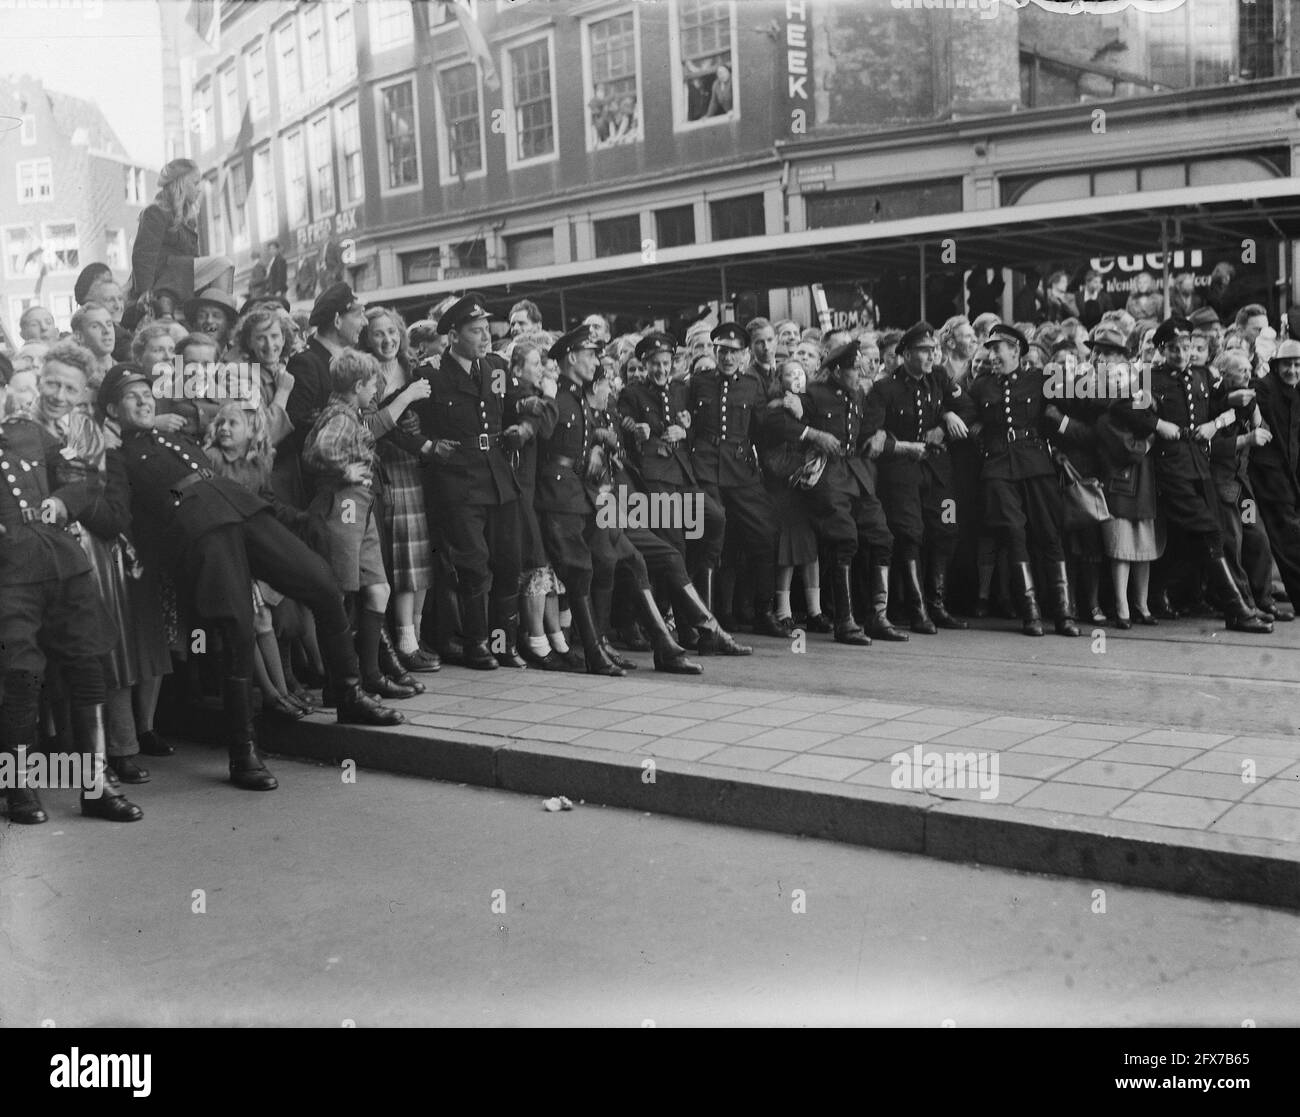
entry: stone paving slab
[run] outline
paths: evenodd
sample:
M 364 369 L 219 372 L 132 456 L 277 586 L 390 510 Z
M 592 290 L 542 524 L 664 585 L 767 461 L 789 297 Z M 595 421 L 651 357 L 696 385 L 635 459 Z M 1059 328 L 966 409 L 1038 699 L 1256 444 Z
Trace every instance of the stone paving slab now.
M 266 751 L 381 769 L 660 811 L 717 822 L 810 834 L 945 857 L 1300 908 L 1300 737 L 1237 736 L 1188 728 L 1030 717 L 847 697 L 722 687 L 653 677 L 597 681 L 574 675 L 547 676 L 544 681 L 449 670 L 423 678 L 429 692 L 398 705 L 411 721 L 392 730 L 337 726 L 328 714 L 262 729 Z M 900 765 L 979 754 L 998 765 L 996 796 L 988 786 L 899 787 Z

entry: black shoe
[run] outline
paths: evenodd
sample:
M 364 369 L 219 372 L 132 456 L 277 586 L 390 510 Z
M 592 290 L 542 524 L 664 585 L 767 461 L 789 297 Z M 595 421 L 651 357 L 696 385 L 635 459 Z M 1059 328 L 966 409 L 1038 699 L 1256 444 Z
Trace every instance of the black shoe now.
M 976 619 L 985 619 L 991 616 L 992 610 L 990 599 L 981 597 L 978 600 L 972 614 Z
M 853 646 L 871 646 L 872 640 L 853 620 L 845 623 L 835 625 L 833 638 L 835 642 Z
M 306 715 L 307 711 L 294 701 L 278 695 L 263 703 L 262 713 L 278 720 L 290 722 L 300 720 Z
M 739 657 L 752 655 L 753 647 L 737 643 L 732 636 L 724 630 L 701 629 L 697 654 L 703 657 L 713 655 Z
M 652 646 L 637 623 L 633 622 L 625 627 L 617 629 L 615 635 L 616 641 L 626 650 L 634 652 L 648 652 L 652 650 Z
M 175 749 L 173 745 L 161 738 L 152 730 L 137 733 L 137 740 L 142 754 L 153 756 L 169 756 L 174 755 Z
M 528 661 L 519 655 L 515 649 L 511 648 L 504 652 L 494 654 L 500 667 L 512 669 L 526 669 L 529 665 Z
M 787 639 L 792 635 L 793 627 L 790 622 L 777 617 L 771 612 L 764 612 L 755 614 L 754 623 L 752 629 L 753 634 L 780 639 Z
M 115 774 L 122 783 L 131 784 L 142 784 L 150 782 L 151 777 L 147 770 L 135 763 L 134 756 L 108 756 L 107 765 Z
M 703 673 L 703 666 L 688 659 L 684 650 L 677 652 L 656 652 L 654 656 L 654 667 L 656 671 L 674 674 L 689 675 L 699 675 Z
M 432 673 L 439 671 L 441 666 L 441 662 L 437 654 L 418 648 L 415 652 L 404 653 L 399 650 L 396 654 L 398 661 L 406 671 L 413 674 Z
M 637 664 L 625 658 L 616 651 L 609 642 L 607 638 L 602 636 L 598 641 L 601 649 L 612 664 L 623 672 L 637 669 Z
M 1243 614 L 1228 619 L 1226 626 L 1228 630 L 1252 634 L 1271 634 L 1273 630 L 1273 625 L 1252 614 Z
M 337 721 L 341 724 L 356 724 L 386 726 L 404 723 L 405 719 L 401 713 L 383 705 L 365 693 L 359 685 L 354 683 L 342 689 L 339 697 L 337 711 Z
M 382 675 L 377 677 L 363 680 L 362 685 L 366 693 L 381 698 L 393 700 L 413 697 L 417 692 L 413 689 L 399 684 Z
M 1055 622 L 1055 630 L 1057 635 L 1068 637 L 1076 637 L 1080 636 L 1080 632 L 1075 621 L 1072 617 L 1060 617 Z
M 521 644 L 520 654 L 529 668 L 544 671 L 568 671 L 573 670 L 568 662 L 552 649 L 548 648 L 546 655 L 539 657 L 530 649 Z
M 1158 626 L 1158 619 L 1149 612 L 1135 611 L 1137 619 L 1139 624 L 1150 627 Z
M 90 798 L 83 792 L 80 801 L 80 808 L 82 816 L 117 822 L 133 822 L 143 819 L 143 811 L 121 794 L 109 794 L 107 788 L 98 797 Z
M 587 672 L 587 668 L 584 653 L 571 643 L 565 653 L 553 652 L 565 666 L 563 669 L 569 672 L 583 674 Z
M 471 644 L 466 643 L 461 661 L 463 666 L 477 670 L 496 670 L 499 666 L 496 657 L 490 651 L 485 640 Z
M 265 766 L 252 740 L 244 740 L 230 746 L 229 751 L 229 763 L 230 781 L 237 787 L 245 790 L 264 791 L 275 790 L 278 786 L 278 782 Z
M 868 635 L 875 640 L 882 640 L 888 642 L 908 642 L 910 638 L 908 634 L 893 627 L 888 621 L 887 616 L 875 615 L 870 618 L 870 622 L 866 630 Z
M 806 631 L 821 634 L 828 634 L 834 632 L 834 626 L 831 620 L 824 614 L 808 615 L 805 625 Z M 788 622 L 789 618 L 777 618 Z
M 48 815 L 44 810 L 36 792 L 24 788 L 6 790 L 5 795 L 8 805 L 8 818 L 11 823 L 25 825 L 36 825 L 48 821 Z
M 1113 626 L 1121 630 L 1129 630 L 1133 627 L 1131 619 L 1122 617 L 1116 616 Z

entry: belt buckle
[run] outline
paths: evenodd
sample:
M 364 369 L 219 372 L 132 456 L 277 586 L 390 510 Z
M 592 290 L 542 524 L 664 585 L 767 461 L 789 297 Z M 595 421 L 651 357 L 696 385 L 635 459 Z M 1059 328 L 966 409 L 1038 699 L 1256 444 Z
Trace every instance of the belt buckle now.
M 1008 427 L 1007 440 L 1009 443 L 1017 440 L 1017 434 L 1014 427 Z
M 478 449 L 484 452 L 488 451 L 490 447 L 490 442 L 488 434 L 480 434 L 478 437 Z

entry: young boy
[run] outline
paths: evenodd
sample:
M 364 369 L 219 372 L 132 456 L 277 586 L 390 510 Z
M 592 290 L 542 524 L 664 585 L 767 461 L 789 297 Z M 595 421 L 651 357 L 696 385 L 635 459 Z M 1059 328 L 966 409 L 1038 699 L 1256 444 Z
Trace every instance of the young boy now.
M 410 698 L 417 690 L 388 679 L 380 668 L 379 653 L 390 589 L 385 572 L 374 505 L 377 476 L 375 437 L 392 429 L 398 416 L 420 393 L 427 394 L 426 381 L 415 381 L 386 407 L 363 417 L 377 393 L 380 367 L 375 357 L 347 348 L 330 361 L 331 396 L 308 434 L 303 451 L 303 465 L 316 475 L 316 495 L 307 511 L 322 529 L 322 554 L 334 573 L 354 623 L 364 689 L 383 698 Z

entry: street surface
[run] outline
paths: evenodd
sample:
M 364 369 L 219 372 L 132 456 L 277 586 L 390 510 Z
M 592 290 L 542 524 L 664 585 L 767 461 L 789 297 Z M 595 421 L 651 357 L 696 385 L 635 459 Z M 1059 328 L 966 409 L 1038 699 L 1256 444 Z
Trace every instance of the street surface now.
M 906 1026 L 1203 1024 L 1238 1028 L 1248 1018 L 1261 1027 L 1300 1024 L 1300 914 L 992 869 L 580 804 L 573 812 L 546 813 L 538 798 L 364 771 L 347 785 L 338 770 L 277 758 L 280 791 L 244 794 L 225 784 L 223 752 L 186 743 L 174 758 L 150 760 L 156 778 L 137 793 L 146 820 L 121 827 L 79 818 L 73 792 L 50 792 L 48 825 L 0 828 L 0 1026 L 158 1025 L 604 1025 L 899 1025 Z M 207 911 L 193 912 L 201 888 Z

